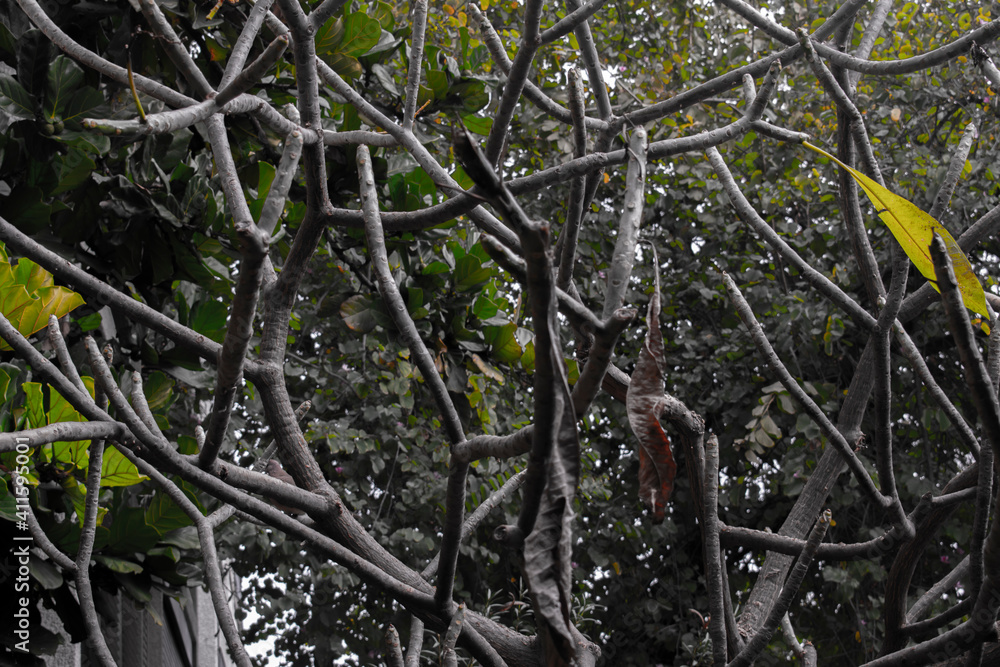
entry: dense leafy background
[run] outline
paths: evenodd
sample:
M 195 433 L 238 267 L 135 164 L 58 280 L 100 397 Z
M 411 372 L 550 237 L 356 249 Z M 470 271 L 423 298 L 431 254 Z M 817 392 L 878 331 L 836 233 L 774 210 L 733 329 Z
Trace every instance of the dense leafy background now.
M 102 279 L 215 340 L 222 338 L 237 252 L 210 154 L 199 130 L 129 141 L 82 131 L 82 117 L 133 117 L 129 93 L 59 55 L 10 2 L 0 8 L 0 206 L 6 219 Z M 721 517 L 727 524 L 777 529 L 810 473 L 825 439 L 768 373 L 720 287 L 722 270 L 736 277 L 782 359 L 834 418 L 865 339 L 843 314 L 815 294 L 736 219 L 704 155 L 690 153 L 651 166 L 642 235 L 659 253 L 670 391 L 703 417 L 722 445 Z M 379 301 L 360 230 L 328 229 L 293 312 L 286 376 L 293 403 L 312 400 L 306 435 L 326 474 L 377 540 L 418 571 L 435 555 L 442 518 L 448 456 L 437 411 Z M 583 424 L 584 472 L 577 506 L 579 538 L 575 550 L 578 626 L 603 647 L 608 664 L 708 664 L 701 542 L 682 461 L 666 522 L 653 526 L 637 501 L 637 454 L 623 405 L 603 394 Z M 469 433 L 508 433 L 529 420 L 533 338 L 517 285 L 487 257 L 471 224 L 462 220 L 388 239 L 389 260 L 412 316 L 442 371 Z M 944 223 L 956 236 L 997 202 L 998 96 L 964 56 L 926 74 L 861 80 L 856 94 L 889 187 L 928 209 L 964 127 L 971 122 L 979 133 Z M 221 547 L 248 583 L 241 604 L 254 613 L 247 640 L 273 638 L 275 653 L 290 664 L 324 664 L 346 652 L 371 665 L 385 622 L 408 626 L 384 595 L 275 532 L 237 521 L 220 536 Z M 610 1 L 591 21 L 616 106 L 630 109 L 662 99 L 776 49 L 771 41 L 725 10 L 707 3 Z M 838 209 L 834 169 L 800 148 L 750 134 L 720 148 L 757 211 L 804 257 L 867 307 Z M 450 170 L 449 127 L 457 115 L 474 131 L 487 131 L 502 83 L 462 3 L 432 2 L 417 132 Z M 183 450 L 193 450 L 192 428 L 206 417 L 212 375 L 206 365 L 145 328 L 89 303 L 70 313 L 69 337 L 79 360 L 84 331 L 109 336 L 123 367 L 142 371 L 158 417 Z M 816 643 L 824 665 L 855 665 L 878 651 L 885 561 L 819 562 L 791 614 L 800 635 Z M 401 118 L 409 27 L 406 4 L 349 4 L 316 35 L 319 55 L 387 113 Z M 900 357 L 893 378 L 897 476 L 906 507 L 948 479 L 966 459 L 948 424 Z M 74 38 L 113 62 L 124 63 L 129 45 L 134 70 L 176 86 L 179 76 L 127 2 L 47 3 L 47 10 Z M 523 631 L 534 627 L 518 562 L 489 538 L 499 512 L 462 547 L 457 594 L 469 605 Z M 175 525 L 116 545 L 113 531 L 100 550 L 109 575 L 101 584 L 144 597 L 151 587 L 198 583 L 183 554 Z M 937 47 L 998 12 L 996 2 L 901 3 L 892 13 L 872 58 L 902 58 Z M 610 170 L 582 229 L 577 285 L 585 303 L 599 304 L 621 209 L 624 169 Z M 803 62 L 786 68 L 767 117 L 830 148 L 835 142 L 836 112 Z M 216 79 L 246 7 L 226 4 L 210 22 L 207 4 L 174 0 L 162 6 L 203 70 Z M 509 178 L 562 162 L 571 147 L 570 129 L 524 104 L 518 110 L 504 167 Z M 381 149 L 374 158 L 384 209 L 414 210 L 445 199 L 428 175 L 397 149 Z M 279 157 L 279 139 L 246 118 L 233 118 L 228 131 L 248 199 L 262 202 Z M 934 306 L 909 328 L 944 389 L 972 415 L 939 307 Z M 830 497 L 833 541 L 862 541 L 878 533 L 883 519 L 845 476 Z M 742 104 L 735 89 L 708 103 L 690 107 L 650 128 L 651 140 L 681 136 L 735 120 Z M 246 387 L 224 456 L 248 464 L 268 440 L 254 386 Z M 917 587 L 930 585 L 969 545 L 970 508 L 962 507 L 918 571 Z M 545 51 L 531 77 L 556 99 L 565 99 L 567 70 L 580 64 L 572 35 Z M 4 429 L 23 424 L 32 401 L 29 369 L 5 355 Z M 353 150 L 328 148 L 328 175 L 335 206 L 358 207 Z M 148 494 L 138 486 L 106 491 L 115 527 L 134 519 L 152 531 Z M 470 511 L 524 463 L 488 459 L 475 466 L 468 481 Z M 759 2 L 787 27 L 809 26 L 839 3 Z M 569 184 L 525 196 L 522 205 L 558 228 L 564 218 Z M 255 91 L 277 106 L 294 100 L 294 69 L 289 58 Z M 295 186 L 271 256 L 279 266 L 304 212 L 302 186 Z M 761 553 L 729 552 L 729 580 L 738 600 L 752 585 Z M 519 3 L 480 3 L 510 50 L 517 41 Z M 332 93 L 324 100 L 324 120 L 330 129 L 359 129 L 367 122 Z M 643 245 L 627 301 L 644 308 L 654 268 Z M 992 239 L 970 254 L 988 289 L 995 291 L 999 249 Z M 629 372 L 646 331 L 637 321 L 620 343 L 615 363 Z M 80 478 L 80 467 L 39 461 L 39 477 Z M 50 511 L 74 500 L 68 483 L 37 498 Z M 887 231 L 871 216 L 870 235 L 882 265 L 887 267 Z M 66 583 L 37 579 L 56 598 Z M 62 519 L 68 550 L 74 548 L 69 514 Z M 775 661 L 786 659 L 780 638 L 770 648 Z M 564 13 L 548 7 L 544 24 Z

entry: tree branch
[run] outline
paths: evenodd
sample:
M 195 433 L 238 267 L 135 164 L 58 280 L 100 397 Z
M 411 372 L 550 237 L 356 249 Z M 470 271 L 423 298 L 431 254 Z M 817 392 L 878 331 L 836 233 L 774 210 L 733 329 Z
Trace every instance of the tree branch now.
M 831 519 L 831 512 L 827 509 L 820 517 L 807 538 L 805 547 L 799 556 L 783 587 L 779 596 L 763 625 L 747 643 L 746 647 L 729 663 L 727 667 L 749 667 L 766 646 L 794 599 L 816 552 L 825 535 Z
M 262 274 L 267 252 L 268 233 L 252 224 L 237 224 L 235 231 L 241 242 L 242 261 L 230 311 L 229 322 L 218 361 L 211 421 L 207 430 L 205 443 L 201 451 L 200 463 L 203 468 L 209 466 L 217 457 L 227 431 L 238 387 L 242 378 L 242 371 L 253 333 L 253 325 L 262 278 Z
M 87 629 L 87 643 L 98 663 L 106 667 L 115 667 L 115 663 L 101 629 L 98 614 L 95 607 L 90 578 L 90 564 L 96 533 L 99 506 L 98 504 L 101 485 L 101 471 L 105 444 L 103 439 L 96 439 L 91 442 L 88 453 L 89 457 L 84 514 L 81 526 L 76 564 L 76 587 L 84 623 Z
M 805 411 L 821 429 L 843 458 L 864 492 L 877 506 L 888 509 L 893 501 L 882 495 L 872 481 L 867 471 L 843 435 L 792 377 L 774 351 L 746 301 L 731 277 L 724 273 L 723 281 L 740 317 L 750 334 L 761 355 L 774 373 L 796 401 L 802 405 Z
M 724 601 L 725 595 L 718 514 L 719 458 L 719 447 L 717 437 L 713 434 L 708 437 L 706 444 L 703 515 L 704 519 L 703 539 L 705 547 L 706 573 L 706 583 L 709 595 L 709 603 L 711 616 L 709 625 L 714 661 L 717 666 L 725 665 L 728 659 Z
M 426 29 L 428 4 L 426 0 L 415 0 L 413 7 L 412 29 L 410 38 L 411 42 L 407 75 L 407 81 L 404 91 L 404 98 L 405 102 L 402 126 L 403 130 L 411 131 L 416 113 L 421 75 L 421 71 Z

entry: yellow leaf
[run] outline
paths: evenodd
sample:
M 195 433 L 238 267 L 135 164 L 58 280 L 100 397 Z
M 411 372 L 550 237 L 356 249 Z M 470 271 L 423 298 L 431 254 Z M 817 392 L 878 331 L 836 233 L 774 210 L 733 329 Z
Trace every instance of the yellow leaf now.
M 47 326 L 50 314 L 60 318 L 84 303 L 83 297 L 65 287 L 55 285 L 51 274 L 27 258 L 21 258 L 15 267 L 10 264 L 4 246 L 0 243 L 0 311 L 22 335 L 28 336 Z M 10 350 L 9 344 L 0 339 L 0 350 Z
M 615 570 L 616 574 L 620 575 L 621 574 L 619 562 L 613 562 L 612 565 L 613 569 Z
M 825 151 L 804 141 L 804 146 L 828 158 L 850 173 L 874 205 L 880 218 L 884 222 L 918 270 L 937 291 L 935 270 L 930 255 L 929 248 L 935 232 L 945 241 L 963 300 L 968 309 L 984 317 L 988 323 L 990 316 L 982 286 L 975 274 L 967 257 L 953 237 L 941 223 L 906 199 L 890 191 L 864 174 L 849 167 Z M 989 326 L 983 323 L 983 330 L 988 332 Z
M 608 173 L 604 173 L 603 178 L 605 184 L 607 184 L 610 180 L 610 176 Z
M 504 376 L 499 371 L 482 360 L 477 354 L 473 354 L 472 357 L 473 362 L 478 369 L 486 376 L 502 385 L 504 382 Z

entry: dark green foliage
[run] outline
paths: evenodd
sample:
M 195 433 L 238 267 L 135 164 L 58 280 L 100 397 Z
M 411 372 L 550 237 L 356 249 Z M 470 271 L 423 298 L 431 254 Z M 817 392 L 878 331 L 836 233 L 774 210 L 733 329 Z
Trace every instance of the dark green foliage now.
M 650 164 L 640 246 L 625 303 L 644 312 L 657 270 L 662 284 L 666 390 L 700 415 L 721 444 L 720 518 L 726 525 L 778 531 L 828 441 L 762 362 L 722 287 L 721 272 L 734 276 L 788 370 L 834 421 L 869 335 L 819 294 L 739 220 L 704 154 L 687 153 Z M 134 118 L 130 92 L 57 53 L 13 5 L 0 11 L 0 213 L 18 228 L 111 285 L 215 341 L 223 340 L 239 256 L 238 243 L 206 137 L 199 127 L 161 136 L 107 137 L 82 127 L 82 118 Z M 330 225 L 309 264 L 289 321 L 285 378 L 292 405 L 312 401 L 303 433 L 324 474 L 369 534 L 417 573 L 439 552 L 450 453 L 439 411 L 379 296 L 360 228 Z M 622 403 L 603 392 L 580 424 L 581 465 L 573 549 L 574 623 L 603 650 L 607 665 L 710 665 L 702 542 L 684 450 L 674 447 L 678 473 L 662 524 L 638 502 L 638 447 Z M 531 422 L 535 327 L 523 288 L 484 251 L 479 232 L 464 216 L 429 229 L 388 235 L 389 268 L 469 434 L 508 434 Z M 381 664 L 377 648 L 390 621 L 407 641 L 408 616 L 391 597 L 279 531 L 236 520 L 219 529 L 218 548 L 246 584 L 241 597 L 247 644 L 270 639 L 282 664 Z M 928 209 L 968 123 L 979 133 L 942 223 L 957 237 L 996 203 L 1000 152 L 997 93 L 965 57 L 915 75 L 861 79 L 856 93 L 887 187 Z M 616 0 L 590 19 L 618 110 L 652 104 L 778 49 L 773 42 L 719 5 Z M 788 245 L 872 313 L 842 220 L 836 177 L 800 147 L 749 133 L 719 147 L 751 203 Z M 464 188 L 472 184 L 451 153 L 451 126 L 460 119 L 477 140 L 489 132 L 502 89 L 499 73 L 461 5 L 432 6 L 415 134 Z M 100 502 L 114 521 L 98 532 L 96 584 L 143 599 L 151 589 L 201 584 L 187 518 L 144 485 L 105 491 Z M 183 453 L 195 453 L 194 426 L 205 421 L 214 381 L 211 365 L 152 329 L 89 303 L 70 314 L 69 348 L 83 369 L 83 334 L 112 332 L 117 364 L 140 372 L 158 424 Z M 893 552 L 870 560 L 817 562 L 791 611 L 799 636 L 816 644 L 822 666 L 857 665 L 877 656 L 883 639 L 883 596 Z M 350 3 L 317 29 L 317 54 L 387 117 L 401 120 L 410 30 L 406 5 Z M 951 425 L 894 346 L 892 389 L 895 474 L 905 509 L 941 487 L 971 460 Z M 516 522 L 521 496 L 514 494 L 460 548 L 455 600 L 523 633 L 534 634 L 535 623 L 518 556 L 491 539 L 494 527 Z M 134 71 L 181 90 L 180 76 L 128 3 L 53 3 L 53 21 L 108 61 L 124 64 L 128 45 Z M 581 227 L 575 285 L 584 304 L 602 304 L 624 189 L 625 168 L 609 168 Z M 890 17 L 873 59 L 901 59 L 948 43 L 997 4 L 947 2 L 934 14 L 902 7 Z M 836 111 L 803 61 L 787 67 L 765 117 L 828 148 L 836 145 Z M 571 129 L 521 100 L 501 168 L 507 181 L 557 165 L 572 153 Z M 249 7 L 227 5 L 209 22 L 204 4 L 167 2 L 168 19 L 214 85 Z M 281 138 L 249 116 L 229 116 L 228 137 L 252 214 L 258 217 L 281 154 Z M 399 148 L 382 148 L 372 156 L 383 211 L 408 212 L 438 204 L 453 195 Z M 939 384 L 972 424 L 976 418 L 939 305 L 906 325 Z M 842 475 L 826 503 L 834 515 L 827 542 L 862 542 L 882 533 L 891 519 L 865 499 L 852 477 Z M 270 438 L 258 389 L 248 382 L 239 396 L 221 458 L 245 466 L 257 459 Z M 964 503 L 928 549 L 909 593 L 913 599 L 942 577 L 969 549 L 973 505 Z M 650 129 L 650 142 L 684 136 L 736 121 L 744 106 L 736 88 L 670 116 Z M 70 510 L 81 502 L 79 483 L 36 496 L 45 531 L 72 555 L 80 535 Z M 572 34 L 539 56 L 531 79 L 564 103 L 568 66 L 582 67 Z M 326 149 L 328 186 L 334 206 L 358 208 L 358 177 L 353 146 Z M 469 474 L 465 511 L 472 511 L 526 464 L 522 458 L 476 461 Z M 0 424 L 11 431 L 36 399 L 18 386 L 34 377 L 21 361 L 1 352 L 5 378 Z M 306 213 L 304 182 L 294 182 L 269 254 L 279 272 Z M 740 547 L 726 551 L 728 581 L 737 607 L 753 587 L 764 553 Z M 562 230 L 570 182 L 517 197 L 528 214 Z M 277 108 L 296 101 L 294 65 L 288 54 L 253 92 Z M 831 15 L 838 3 L 769 2 L 772 14 L 792 29 Z M 373 125 L 331 92 L 322 99 L 324 127 L 339 132 Z M 1000 247 L 993 237 L 968 253 L 988 292 L 996 292 Z M 517 43 L 522 5 L 503 1 L 485 12 L 508 46 Z M 631 373 L 647 330 L 637 319 L 615 348 L 614 364 Z M 870 239 L 887 281 L 889 236 L 865 204 Z M 562 350 L 571 384 L 578 378 L 577 341 L 564 325 Z M 39 575 L 33 585 L 58 606 L 67 584 Z M 786 664 L 791 654 L 778 634 L 758 664 Z M 444 651 L 444 632 L 436 645 L 428 634 L 424 656 L 435 665 Z M 208 511 L 219 501 L 183 486 Z M 546 7 L 543 30 L 567 12 Z M 860 456 L 875 475 L 875 458 L 862 441 Z M 960 594 L 953 590 L 933 610 L 944 611 Z M 39 476 L 67 474 L 38 461 Z M 147 113 L 163 110 L 163 103 L 143 97 Z M 847 38 L 849 48 L 861 39 L 860 24 Z M 923 281 L 911 270 L 911 292 Z

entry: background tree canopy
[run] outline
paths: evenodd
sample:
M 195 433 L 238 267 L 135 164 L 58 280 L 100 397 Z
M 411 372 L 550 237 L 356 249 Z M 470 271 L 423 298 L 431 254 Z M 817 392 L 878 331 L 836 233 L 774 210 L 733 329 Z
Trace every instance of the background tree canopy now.
M 103 596 L 117 591 L 146 604 L 152 591 L 209 585 L 231 653 L 241 666 L 264 661 L 243 647 L 268 638 L 281 664 L 426 664 L 545 665 L 995 664 L 1000 596 L 1000 529 L 995 525 L 994 452 L 1000 445 L 998 391 L 1000 326 L 967 310 L 947 274 L 961 255 L 916 242 L 943 297 L 913 267 L 885 223 L 897 209 L 871 205 L 848 172 L 801 145 L 807 139 L 929 213 L 956 238 L 997 310 L 1000 124 L 997 2 L 635 2 L 631 0 L 427 2 L 101 0 L 82 2 L 18 0 L 0 5 L 0 334 L 0 489 L 5 543 L 32 532 L 30 596 L 57 611 L 98 664 L 112 664 L 99 627 Z M 247 582 L 235 619 L 221 598 L 220 568 L 227 564 Z M 262 473 L 272 456 L 281 460 L 297 488 Z M 38 630 L 32 653 L 51 650 Z

